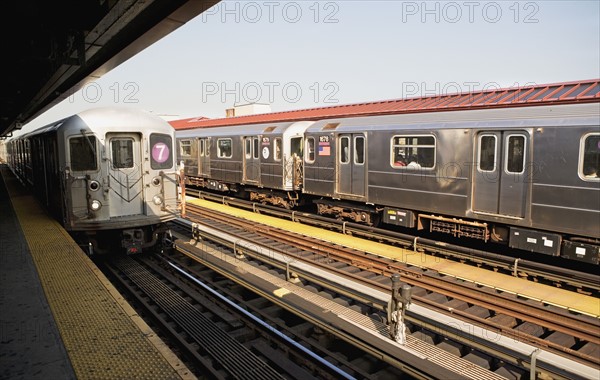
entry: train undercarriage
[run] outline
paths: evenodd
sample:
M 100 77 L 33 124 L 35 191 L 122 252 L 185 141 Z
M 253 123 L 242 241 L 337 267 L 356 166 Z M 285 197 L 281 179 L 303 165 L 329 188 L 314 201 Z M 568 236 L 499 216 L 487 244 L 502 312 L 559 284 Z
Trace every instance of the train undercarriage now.
M 371 226 L 392 225 L 434 233 L 449 235 L 455 238 L 466 238 L 480 241 L 498 243 L 515 249 L 552 256 L 561 256 L 568 259 L 586 262 L 594 264 L 600 264 L 600 240 L 564 235 L 556 233 L 515 226 L 510 226 L 497 223 L 484 222 L 419 212 L 397 208 L 360 205 L 347 202 L 332 201 L 325 199 L 314 200 L 319 214 Z
M 109 230 L 83 231 L 78 231 L 71 233 L 76 241 L 88 255 L 104 255 L 119 252 L 123 252 L 129 255 L 134 254 L 138 254 L 153 248 L 162 247 L 166 244 L 165 240 L 169 234 L 169 227 L 164 223 L 159 224 L 144 226 L 133 228 Z

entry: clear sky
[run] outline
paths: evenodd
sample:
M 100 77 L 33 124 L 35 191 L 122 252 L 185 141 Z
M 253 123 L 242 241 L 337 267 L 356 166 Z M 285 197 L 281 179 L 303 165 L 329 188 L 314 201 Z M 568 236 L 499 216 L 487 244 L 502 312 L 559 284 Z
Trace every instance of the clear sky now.
M 237 104 L 270 103 L 273 112 L 416 96 L 600 78 L 600 1 L 351 1 L 226 1 L 220 3 L 73 95 L 24 127 L 25 132 L 89 108 L 113 105 L 139 107 L 171 119 L 199 116 L 224 117 L 225 109 Z

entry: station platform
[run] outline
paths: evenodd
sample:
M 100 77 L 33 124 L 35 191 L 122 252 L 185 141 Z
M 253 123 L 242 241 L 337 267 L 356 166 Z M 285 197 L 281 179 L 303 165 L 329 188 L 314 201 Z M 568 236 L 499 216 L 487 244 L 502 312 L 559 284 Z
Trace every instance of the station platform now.
M 0 167 L 0 379 L 191 379 L 196 378 L 189 370 L 136 313 L 59 224 L 45 213 L 33 196 L 27 193 L 5 164 Z
M 434 270 L 442 274 L 454 277 L 502 291 L 516 294 L 522 297 L 553 305 L 600 319 L 600 299 L 593 297 L 503 274 L 430 255 L 359 238 L 323 229 L 247 211 L 205 200 L 194 199 L 187 202 L 273 227 L 280 228 L 308 236 L 373 254 L 394 259 L 401 262 L 420 267 Z

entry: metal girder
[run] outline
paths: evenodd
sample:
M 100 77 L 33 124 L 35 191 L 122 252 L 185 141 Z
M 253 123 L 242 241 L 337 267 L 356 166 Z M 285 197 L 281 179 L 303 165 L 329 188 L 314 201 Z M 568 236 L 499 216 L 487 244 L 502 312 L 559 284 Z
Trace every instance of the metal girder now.
M 0 91 L 0 137 L 4 137 L 66 98 L 89 82 L 98 78 L 214 5 L 219 0 L 60 0 L 56 1 L 27 0 L 2 3 L 0 27 L 5 68 L 2 72 Z

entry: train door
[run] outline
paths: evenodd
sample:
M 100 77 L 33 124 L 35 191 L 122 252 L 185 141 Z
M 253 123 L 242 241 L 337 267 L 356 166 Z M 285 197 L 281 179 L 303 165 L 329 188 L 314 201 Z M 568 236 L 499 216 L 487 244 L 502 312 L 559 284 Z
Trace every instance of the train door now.
M 198 138 L 198 174 L 202 176 L 208 176 L 209 174 L 210 153 L 209 138 Z
M 289 148 L 286 146 L 287 142 L 285 143 L 283 148 L 284 170 L 284 186 L 289 187 L 295 190 L 300 189 L 303 184 L 303 149 L 304 141 L 303 137 L 293 137 L 288 140 L 289 144 Z M 289 158 L 288 155 L 288 148 L 289 150 Z
M 339 134 L 337 140 L 338 144 L 337 177 L 337 193 L 346 194 L 362 197 L 365 197 L 365 189 L 366 167 L 365 163 L 366 155 L 365 135 L 361 134 Z
M 141 145 L 140 136 L 136 134 L 126 133 L 110 133 L 105 137 L 108 144 L 108 155 L 109 161 L 108 168 L 110 189 L 109 194 L 110 213 L 111 217 L 118 216 L 137 215 L 143 213 L 143 182 L 142 177 L 143 173 L 141 151 Z
M 526 178 L 527 160 L 527 151 L 529 143 L 528 133 L 522 131 L 495 131 L 491 132 L 481 132 L 477 135 L 475 151 L 476 155 L 476 163 L 473 176 L 473 211 L 521 218 L 525 216 L 525 203 L 527 188 Z
M 244 146 L 243 169 L 243 181 L 251 183 L 259 183 L 260 170 L 259 147 L 259 137 L 254 137 L 244 137 Z

